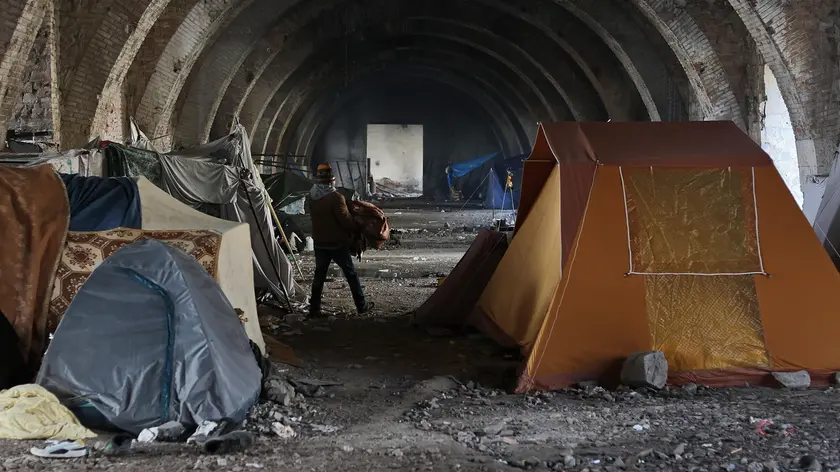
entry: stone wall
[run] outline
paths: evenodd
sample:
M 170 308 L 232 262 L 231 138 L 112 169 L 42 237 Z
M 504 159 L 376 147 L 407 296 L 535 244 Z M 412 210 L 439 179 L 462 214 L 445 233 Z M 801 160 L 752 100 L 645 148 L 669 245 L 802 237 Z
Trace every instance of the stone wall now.
M 15 107 L 7 127 L 17 132 L 29 132 L 52 131 L 51 85 L 49 31 L 48 25 L 43 25 L 39 32 L 26 64 L 26 68 L 23 79 L 23 84 L 19 93 L 18 103 Z

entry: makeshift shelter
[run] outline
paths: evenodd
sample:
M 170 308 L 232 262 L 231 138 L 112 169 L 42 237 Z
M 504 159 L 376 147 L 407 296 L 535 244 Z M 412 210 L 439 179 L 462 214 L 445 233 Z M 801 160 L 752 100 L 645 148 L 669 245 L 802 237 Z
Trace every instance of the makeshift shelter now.
M 264 185 L 251 157 L 249 141 L 244 127 L 236 125 L 232 133 L 224 138 L 195 148 L 164 154 L 112 144 L 105 149 L 107 165 L 109 176 L 143 176 L 178 200 L 203 212 L 230 221 L 248 223 L 251 231 L 251 248 L 253 252 L 254 280 L 257 287 L 269 290 L 280 300 L 284 300 L 287 292 L 290 298 L 300 301 L 306 300 L 306 293 L 294 282 L 292 266 L 280 247 L 274 235 L 274 228 Z
M 182 204 L 141 176 L 137 181 L 143 217 L 142 230 L 118 228 L 95 232 L 70 232 L 67 238 L 67 242 L 58 267 L 50 304 L 50 318 L 52 327 L 61 319 L 82 285 L 99 265 L 119 249 L 141 239 L 152 239 L 162 241 L 177 247 L 198 261 L 220 286 L 232 305 L 243 311 L 243 324 L 250 339 L 265 353 L 265 345 L 259 324 L 253 280 L 253 266 L 251 261 L 250 230 L 246 224 L 227 221 L 205 215 Z
M 560 388 L 582 380 L 614 378 L 624 359 L 637 351 L 662 350 L 669 363 L 671 384 L 694 383 L 718 386 L 766 382 L 770 371 L 809 370 L 813 383 L 824 383 L 840 366 L 835 333 L 840 332 L 840 277 L 774 166 L 770 157 L 731 122 L 693 122 L 689 123 L 541 123 L 532 154 L 525 163 L 519 215 L 514 239 L 480 299 L 475 313 L 489 334 L 506 345 L 520 346 L 527 359 L 517 387 L 519 391 Z
M 135 434 L 146 428 L 173 421 L 189 424 L 222 420 L 241 421 L 258 398 L 261 387 L 261 373 L 238 317 L 221 289 L 196 260 L 174 247 L 158 241 L 142 240 L 121 248 L 96 269 L 77 294 L 60 324 L 46 354 L 36 381 L 64 401 L 86 400 L 98 415 L 88 408 L 82 418 L 100 417 L 112 426 Z
M 470 324 L 469 317 L 507 248 L 507 237 L 504 233 L 488 230 L 481 230 L 468 250 L 432 296 L 413 313 L 413 320 L 417 325 L 460 329 Z
M 75 149 L 61 152 L 29 153 L 0 153 L 0 165 L 12 167 L 35 167 L 45 164 L 49 164 L 58 172 L 64 174 L 78 174 L 82 176 L 102 176 L 104 157 L 98 149 Z

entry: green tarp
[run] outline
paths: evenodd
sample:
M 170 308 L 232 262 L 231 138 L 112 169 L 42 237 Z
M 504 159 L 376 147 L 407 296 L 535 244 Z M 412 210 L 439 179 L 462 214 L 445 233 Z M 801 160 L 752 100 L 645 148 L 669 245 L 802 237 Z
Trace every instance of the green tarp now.
M 292 172 L 281 172 L 262 176 L 266 189 L 272 200 L 275 209 L 281 208 L 294 202 L 306 197 L 315 182 Z

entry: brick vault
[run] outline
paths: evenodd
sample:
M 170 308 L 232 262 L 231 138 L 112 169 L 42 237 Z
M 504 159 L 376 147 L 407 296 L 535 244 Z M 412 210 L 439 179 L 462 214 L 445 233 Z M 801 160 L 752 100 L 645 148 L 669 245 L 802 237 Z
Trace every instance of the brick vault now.
M 440 150 L 458 148 L 453 143 L 474 143 L 462 150 L 464 155 L 497 148 L 510 155 L 526 151 L 539 120 L 732 120 L 759 141 L 764 127 L 765 70 L 771 70 L 788 112 L 802 177 L 826 172 L 837 153 L 840 130 L 840 0 L 124 0 L 0 0 L 0 128 L 22 132 L 49 131 L 59 148 L 77 147 L 95 137 L 122 140 L 131 116 L 163 148 L 192 145 L 225 135 L 236 116 L 250 132 L 255 153 L 287 153 L 313 159 L 329 159 L 335 143 L 342 140 L 348 149 L 358 146 L 359 122 L 422 122 L 439 136 Z

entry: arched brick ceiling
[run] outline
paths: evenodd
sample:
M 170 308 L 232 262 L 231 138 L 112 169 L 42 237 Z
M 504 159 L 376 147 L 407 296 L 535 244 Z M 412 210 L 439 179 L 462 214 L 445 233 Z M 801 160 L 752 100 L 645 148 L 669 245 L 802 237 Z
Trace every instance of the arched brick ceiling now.
M 755 92 L 756 71 L 768 64 L 775 74 L 791 116 L 802 166 L 810 173 L 826 172 L 837 151 L 840 128 L 838 73 L 840 7 L 837 0 L 774 1 L 763 0 L 391 0 L 0 0 L 0 124 L 6 125 L 31 85 L 23 82 L 32 67 L 46 69 L 53 82 L 48 95 L 55 138 L 65 148 L 77 146 L 98 135 L 119 140 L 130 115 L 163 145 L 188 145 L 223 135 L 236 115 L 253 131 L 255 148 L 269 152 L 311 152 L 324 128 L 351 98 L 376 92 L 373 79 L 400 76 L 432 79 L 480 107 L 502 146 L 517 149 L 539 119 L 617 120 L 729 119 L 755 136 L 760 129 L 760 92 Z M 47 57 L 29 56 L 39 32 L 48 37 Z

